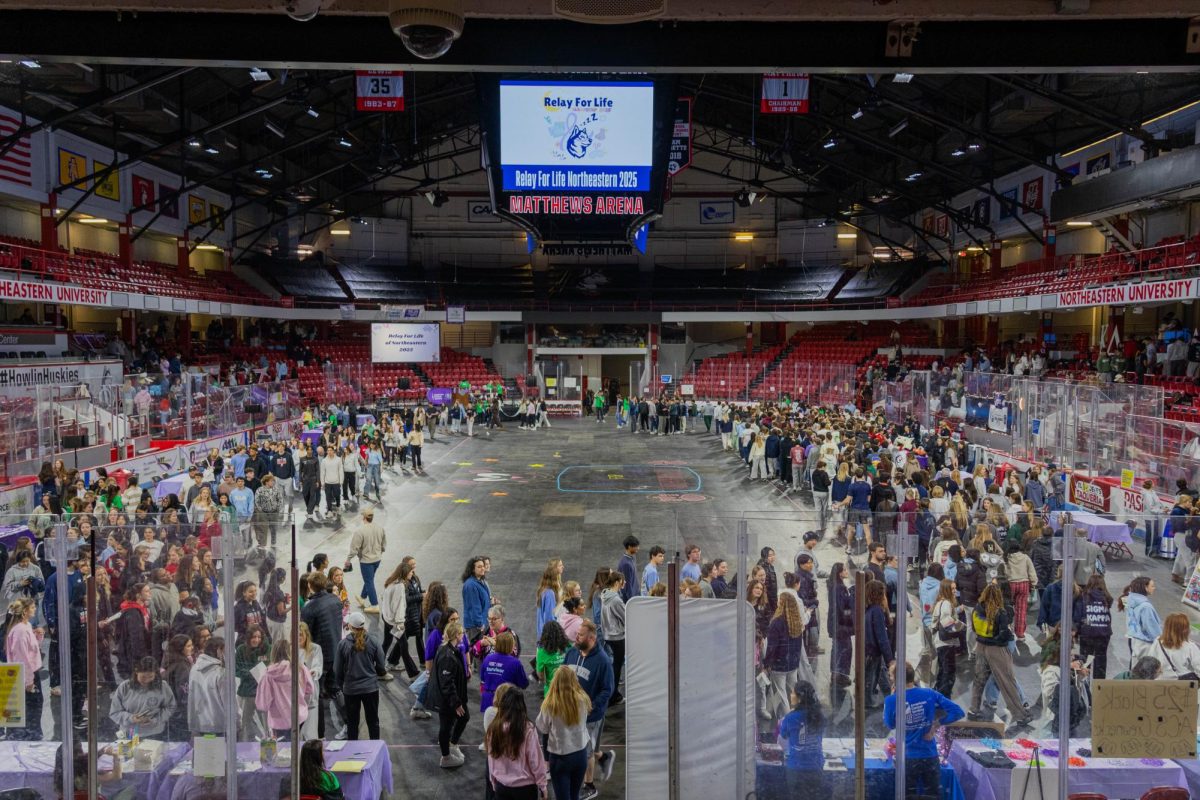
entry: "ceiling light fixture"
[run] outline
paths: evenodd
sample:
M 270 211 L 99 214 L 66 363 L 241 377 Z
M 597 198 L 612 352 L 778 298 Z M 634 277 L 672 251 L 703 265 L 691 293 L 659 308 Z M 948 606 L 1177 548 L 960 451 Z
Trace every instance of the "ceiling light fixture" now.
M 894 75 L 893 80 L 895 83 L 906 84 L 910 83 L 914 77 L 912 73 L 899 72 Z
M 161 111 L 168 116 L 177 119 L 179 118 L 179 111 L 166 102 L 161 105 Z
M 738 242 L 746 242 L 753 241 L 755 237 L 753 232 L 738 232 L 734 234 L 734 240 Z
M 923 172 L 917 171 L 910 174 L 905 178 L 906 182 L 914 182 L 923 176 Z
M 1068 227 L 1090 227 L 1094 224 L 1090 221 L 1084 220 L 1071 220 L 1066 223 Z
M 978 142 L 971 142 L 967 144 L 967 149 L 971 152 L 977 152 L 982 148 L 982 144 Z
M 444 192 L 439 189 L 431 189 L 422 193 L 422 195 L 432 207 L 438 208 L 444 205 L 449 200 L 449 196 Z
M 193 148 L 200 148 L 203 144 L 200 138 L 194 136 L 189 138 L 186 142 L 187 146 Z
M 857 238 L 857 233 L 853 232 L 839 232 L 836 237 L 840 240 L 852 240 Z
M 957 147 L 949 154 L 953 157 L 960 157 L 965 156 L 967 151 L 961 147 Z
M 905 118 L 891 127 L 888 133 L 889 138 L 893 138 L 903 131 L 908 127 L 909 122 L 907 118 Z
M 838 144 L 837 138 L 830 138 L 823 143 L 822 147 L 827 150 L 835 148 Z
M 23 66 L 29 69 L 41 69 L 41 63 L 34 59 L 24 59 L 19 62 L 21 66 Z
M 220 246 L 212 244 L 205 243 L 197 245 L 196 250 L 211 251 L 215 252 L 224 250 Z
M 336 142 L 338 145 L 344 148 L 353 148 L 353 143 L 344 136 L 339 136 Z
M 864 116 L 864 112 L 861 107 L 851 114 L 851 119 L 856 120 L 860 119 Z
M 285 138 L 285 131 L 282 123 L 267 117 L 264 122 L 266 129 L 280 138 Z
M 320 112 L 316 108 L 312 106 L 308 106 L 306 109 L 306 114 L 313 118 L 319 118 Z
M 330 234 L 336 236 L 350 236 L 352 231 L 348 229 L 336 228 L 330 228 Z
M 219 154 L 220 150 L 212 144 L 207 144 L 204 148 L 203 152 L 210 155 L 215 155 Z
M 269 72 L 259 67 L 254 67 L 249 70 L 250 77 L 256 82 L 263 82 L 271 80 L 271 76 Z
M 106 224 L 110 221 L 106 218 L 90 217 L 85 217 L 87 218 L 82 218 L 76 221 L 82 224 Z

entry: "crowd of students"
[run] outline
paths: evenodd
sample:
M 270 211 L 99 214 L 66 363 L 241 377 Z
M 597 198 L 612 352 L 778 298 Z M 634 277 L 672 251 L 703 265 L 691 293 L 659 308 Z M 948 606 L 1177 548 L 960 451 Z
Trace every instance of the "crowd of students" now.
M 60 463 L 46 466 L 40 477 L 41 503 L 29 520 L 32 536 L 6 555 L 0 592 L 8 609 L 3 641 L 6 660 L 25 665 L 28 724 L 9 738 L 41 738 L 43 655 L 49 660 L 49 691 L 58 692 L 58 638 L 83 641 L 86 607 L 81 580 L 95 568 L 100 659 L 89 666 L 84 647 L 70 647 L 74 723 L 97 714 L 104 732 L 183 741 L 198 733 L 223 734 L 232 715 L 241 739 L 290 735 L 293 672 L 299 671 L 302 739 L 380 737 L 380 692 L 410 696 L 413 723 L 436 719 L 440 767 L 454 770 L 468 760 L 460 744 L 471 715 L 467 686 L 477 679 L 485 725 L 487 792 L 497 798 L 542 798 L 550 785 L 557 800 L 596 798 L 617 757 L 601 745 L 606 715 L 623 700 L 626 605 L 634 595 L 665 596 L 664 548 L 627 537 L 615 565 L 598 569 L 590 581 L 567 580 L 563 560 L 551 559 L 521 612 L 536 621 L 536 641 L 523 647 L 489 581 L 490 558 L 474 555 L 454 580 L 423 582 L 412 555 L 396 559 L 370 507 L 361 507 L 344 561 L 314 555 L 292 597 L 286 571 L 274 563 L 279 529 L 296 493 L 314 516 L 324 495 L 327 514 L 381 489 L 383 469 L 411 459 L 419 470 L 420 446 L 390 438 L 399 430 L 422 431 L 422 410 L 354 428 L 329 425 L 315 449 L 290 439 L 214 454 L 193 468 L 182 492 L 157 503 L 151 493 L 102 475 L 87 488 Z M 909 759 L 937 758 L 912 732 L 958 719 L 993 720 L 1002 701 L 1010 733 L 1029 731 L 1039 704 L 1054 728 L 1059 686 L 1086 692 L 1086 681 L 1060 681 L 1058 627 L 1064 612 L 1072 613 L 1074 668 L 1087 677 L 1106 678 L 1112 655 L 1129 664 L 1128 676 L 1172 679 L 1200 673 L 1200 655 L 1184 614 L 1158 615 L 1153 579 L 1137 576 L 1117 595 L 1106 583 L 1103 553 L 1080 535 L 1072 574 L 1063 577 L 1051 546 L 1062 528 L 1066 486 L 1053 465 L 997 478 L 984 467 L 967 470 L 965 447 L 946 429 L 928 431 L 843 409 L 782 404 L 745 406 L 703 401 L 656 417 L 667 433 L 685 431 L 691 419 L 719 437 L 720 450 L 741 461 L 750 480 L 775 481 L 781 492 L 811 492 L 816 517 L 793 564 L 783 564 L 770 546 L 745 576 L 731 575 L 729 562 L 686 545 L 679 584 L 684 597 L 744 598 L 754 619 L 759 717 L 778 732 L 796 787 L 819 788 L 821 738 L 850 729 L 856 576 L 865 571 L 865 697 L 870 723 L 882 730 L 894 726 L 893 688 L 898 670 L 908 687 L 909 714 L 929 723 L 909 726 Z M 233 602 L 221 602 L 225 577 L 212 553 L 213 538 L 226 532 L 238 533 Z M 65 525 L 69 619 L 60 620 L 53 552 L 59 510 Z M 1040 695 L 1026 698 L 1012 658 L 1017 651 L 1038 652 Z M 1185 485 L 1170 515 L 1175 530 L 1200 531 L 1200 516 Z M 904 524 L 919 544 L 907 570 L 888 549 L 886 536 Z M 915 624 L 922 644 L 913 665 L 897 666 L 895 641 Z M 1113 605 L 1127 617 L 1127 642 L 1111 643 Z M 84 707 L 88 674 L 99 676 L 102 708 Z M 226 648 L 232 648 L 237 701 L 225 696 Z M 357 598 L 348 593 L 344 576 L 356 560 L 364 581 Z M 844 549 L 844 559 L 822 566 L 829 541 Z M 642 430 L 641 400 L 621 423 Z M 222 637 L 225 608 L 233 613 L 233 641 Z M 950 699 L 970 685 L 970 702 L 964 710 Z M 369 634 L 368 615 L 378 611 L 382 635 Z M 927 762 L 908 773 L 918 784 L 930 775 Z M 300 614 L 298 645 L 291 643 L 291 613 Z M 394 564 L 379 589 L 375 573 Z M 312 770 L 307 787 L 328 781 Z

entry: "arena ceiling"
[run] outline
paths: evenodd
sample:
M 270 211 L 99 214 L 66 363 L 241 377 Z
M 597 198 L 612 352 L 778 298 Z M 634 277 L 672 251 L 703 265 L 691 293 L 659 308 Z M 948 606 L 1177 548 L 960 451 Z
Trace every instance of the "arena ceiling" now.
M 695 148 L 708 156 L 704 169 L 728 180 L 731 194 L 751 183 L 801 205 L 806 216 L 882 216 L 900 225 L 916 209 L 941 206 L 948 197 L 972 188 L 993 191 L 992 180 L 1028 164 L 1050 165 L 1052 157 L 1122 130 L 1158 150 L 1184 143 L 1158 140 L 1140 128 L 1141 122 L 1199 99 L 1200 54 L 1188 52 L 1190 3 L 1153 0 L 1137 4 L 1099 0 L 1021 0 L 964 2 L 849 0 L 668 3 L 660 20 L 629 25 L 580 25 L 552 14 L 564 0 L 463 1 L 463 35 L 440 60 L 418 61 L 408 54 L 387 25 L 385 0 L 321 0 L 317 19 L 303 23 L 287 19 L 278 1 L 121 2 L 120 10 L 78 0 L 6 2 L 1 13 L 0 104 L 186 176 L 190 186 L 211 185 L 234 196 L 234 205 L 262 201 L 278 215 L 323 209 L 339 215 L 369 214 L 390 197 L 419 192 L 438 180 L 479 171 L 479 108 L 473 70 L 638 68 L 677 75 L 681 93 L 694 97 Z M 756 113 L 760 71 L 782 68 L 812 71 L 811 112 L 805 116 L 767 116 Z M 408 70 L 403 114 L 355 112 L 353 67 L 382 67 Z M 888 21 L 921 24 L 911 58 L 883 54 Z

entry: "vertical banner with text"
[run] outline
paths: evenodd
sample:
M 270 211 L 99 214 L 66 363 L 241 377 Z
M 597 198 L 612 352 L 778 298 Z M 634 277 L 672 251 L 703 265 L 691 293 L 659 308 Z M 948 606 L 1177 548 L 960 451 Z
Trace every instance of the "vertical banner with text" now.
M 760 112 L 766 114 L 806 114 L 809 110 L 809 98 L 810 78 L 807 73 L 770 73 L 763 76 Z
M 356 72 L 356 108 L 360 111 L 373 111 L 396 112 L 404 110 L 404 75 L 402 71 L 367 70 Z

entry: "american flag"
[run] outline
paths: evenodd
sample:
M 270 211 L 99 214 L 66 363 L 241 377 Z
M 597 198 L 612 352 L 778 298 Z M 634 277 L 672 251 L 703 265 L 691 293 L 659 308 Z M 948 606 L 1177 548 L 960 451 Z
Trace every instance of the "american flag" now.
M 0 156 L 0 182 L 6 181 L 32 188 L 32 158 L 30 137 L 27 135 L 22 137 L 9 149 Z M 22 123 L 20 117 L 4 111 L 0 111 L 0 152 L 4 149 L 6 140 L 20 130 Z

